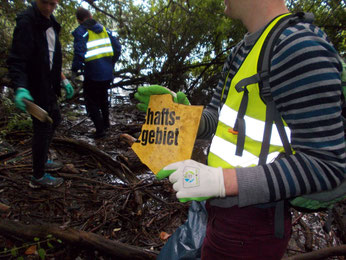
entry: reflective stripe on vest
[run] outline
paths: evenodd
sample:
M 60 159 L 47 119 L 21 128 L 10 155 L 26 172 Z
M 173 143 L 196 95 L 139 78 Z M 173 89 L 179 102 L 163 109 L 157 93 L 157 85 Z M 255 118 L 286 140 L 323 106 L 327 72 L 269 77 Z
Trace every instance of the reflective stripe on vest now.
M 245 92 L 237 92 L 235 88 L 236 84 L 243 79 L 248 78 L 256 74 L 259 57 L 263 44 L 268 34 L 272 28 L 280 19 L 289 14 L 284 14 L 273 20 L 265 29 L 248 54 L 232 79 L 226 100 L 220 112 L 218 124 L 216 132 L 213 138 L 208 156 L 208 165 L 215 167 L 233 168 L 238 167 L 249 167 L 258 165 L 264 131 L 266 112 L 266 106 L 260 96 L 259 87 L 258 83 L 248 85 L 246 88 L 248 92 L 248 104 L 244 118 L 245 122 L 245 139 L 243 155 L 241 157 L 235 155 L 237 140 L 237 132 L 233 130 L 242 98 Z M 267 162 L 271 162 L 280 152 L 284 152 L 280 137 L 274 124 L 270 141 L 269 152 Z M 290 137 L 290 131 L 286 125 L 285 129 L 287 136 Z
M 259 157 L 245 150 L 242 156 L 236 156 L 235 153 L 236 149 L 236 145 L 221 138 L 217 136 L 214 136 L 210 149 L 213 153 L 221 159 L 229 163 L 229 165 L 233 166 L 234 167 L 245 167 L 254 166 L 258 165 L 259 159 Z M 278 150 L 277 151 L 271 152 L 268 156 L 268 162 L 269 162 L 273 161 L 279 154 Z
M 102 32 L 97 34 L 91 30 L 88 30 L 89 38 L 88 37 L 87 47 L 87 51 L 85 55 L 85 61 L 87 62 L 92 60 L 99 59 L 105 57 L 110 57 L 114 55 L 113 50 L 110 39 L 105 27 L 103 27 L 103 31 Z
M 257 141 L 261 142 L 263 137 L 257 133 L 263 133 L 264 131 L 265 122 L 249 117 L 245 115 L 244 120 L 245 118 L 246 126 L 246 135 L 250 138 Z M 234 126 L 237 116 L 237 111 L 236 111 L 231 108 L 227 106 L 223 106 L 223 107 L 220 113 L 219 120 L 223 123 L 229 126 Z M 271 144 L 274 145 L 281 146 L 282 144 L 279 134 L 276 127 L 274 126 L 272 130 L 271 139 Z M 289 128 L 286 125 L 285 129 L 286 133 L 290 132 Z M 288 136 L 288 137 L 290 141 L 290 136 Z

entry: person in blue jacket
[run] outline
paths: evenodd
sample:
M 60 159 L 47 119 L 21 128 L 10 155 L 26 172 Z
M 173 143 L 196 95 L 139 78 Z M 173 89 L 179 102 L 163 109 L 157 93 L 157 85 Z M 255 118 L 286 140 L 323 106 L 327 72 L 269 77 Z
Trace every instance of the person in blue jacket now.
M 91 12 L 81 7 L 76 10 L 76 16 L 79 26 L 71 33 L 74 37 L 74 56 L 72 66 L 72 80 L 76 77 L 78 71 L 83 71 L 84 80 L 83 89 L 86 107 L 88 114 L 95 125 L 96 131 L 91 137 L 97 139 L 105 136 L 106 130 L 110 127 L 109 116 L 108 89 L 113 79 L 113 72 L 115 63 L 119 58 L 121 50 L 121 46 L 113 32 L 109 30 L 92 18 Z

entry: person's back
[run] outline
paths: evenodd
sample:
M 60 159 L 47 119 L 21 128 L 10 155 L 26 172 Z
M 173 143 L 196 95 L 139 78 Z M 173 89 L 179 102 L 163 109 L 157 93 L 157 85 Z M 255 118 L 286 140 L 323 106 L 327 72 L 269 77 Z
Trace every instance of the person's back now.
M 96 139 L 105 136 L 105 131 L 110 127 L 108 101 L 108 89 L 113 80 L 113 75 L 114 65 L 120 55 L 121 46 L 113 33 L 93 19 L 90 12 L 83 8 L 78 8 L 76 14 L 77 21 L 81 24 L 73 31 L 74 41 L 74 56 L 72 64 L 72 73 L 74 78 L 79 70 L 83 71 L 84 81 L 83 86 L 84 96 L 88 113 L 94 124 L 96 129 L 95 133 L 90 136 Z
M 82 52 L 84 55 L 83 59 L 85 64 L 83 76 L 84 75 L 86 79 L 97 81 L 101 81 L 112 80 L 113 78 L 114 63 L 118 60 L 120 53 L 118 46 L 116 51 L 111 50 L 111 40 L 106 40 L 113 36 L 106 31 L 106 28 L 95 20 L 90 18 L 83 21 L 79 27 L 72 33 L 75 38 L 83 37 L 81 44 L 86 46 L 85 50 L 84 46 L 79 48 L 84 50 Z M 106 56 L 99 58 L 92 58 L 105 51 L 113 54 Z M 98 39 L 100 42 L 101 51 L 96 49 L 97 46 L 92 45 L 92 41 L 96 42 Z M 75 59 L 72 68 L 73 71 L 76 71 L 82 67 L 78 64 L 77 66 Z M 78 46 L 75 46 L 75 56 L 76 54 L 76 49 L 78 50 Z M 91 36 L 95 38 L 95 40 L 90 40 Z M 88 50 L 88 42 L 91 47 Z

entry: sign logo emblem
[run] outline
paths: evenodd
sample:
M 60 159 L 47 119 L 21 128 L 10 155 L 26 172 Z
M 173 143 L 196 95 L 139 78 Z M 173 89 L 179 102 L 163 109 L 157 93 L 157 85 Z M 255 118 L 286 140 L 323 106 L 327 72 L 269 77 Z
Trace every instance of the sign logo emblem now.
M 200 181 L 199 170 L 198 168 L 190 167 L 185 167 L 184 170 L 184 184 L 183 182 L 184 188 L 189 188 L 196 187 L 200 186 Z

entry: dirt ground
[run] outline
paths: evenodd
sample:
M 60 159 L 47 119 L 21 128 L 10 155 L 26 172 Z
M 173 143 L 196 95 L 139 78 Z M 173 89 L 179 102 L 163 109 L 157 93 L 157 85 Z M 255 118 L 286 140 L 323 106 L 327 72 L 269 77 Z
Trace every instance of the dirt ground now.
M 64 162 L 64 169 L 51 174 L 65 178 L 64 184 L 56 189 L 48 189 L 32 190 L 28 185 L 31 175 L 31 133 L 26 131 L 16 131 L 7 135 L 1 145 L 10 147 L 8 152 L 9 156 L 0 160 L 0 203 L 10 208 L 0 209 L 2 219 L 29 225 L 40 226 L 48 224 L 57 225 L 63 229 L 69 228 L 96 234 L 104 238 L 150 251 L 157 254 L 172 233 L 187 220 L 189 203 L 183 204 L 178 202 L 168 180 L 157 180 L 147 167 L 141 163 L 130 147 L 129 136 L 138 137 L 145 115 L 137 110 L 128 100 L 117 100 L 113 97 L 111 111 L 111 126 L 105 138 L 95 140 L 87 136 L 94 131 L 92 123 L 85 113 L 83 106 L 71 102 L 62 106 L 63 120 L 55 136 L 50 151 L 50 158 Z M 42 242 L 38 243 L 36 234 L 32 234 L 33 239 L 23 238 L 19 235 L 9 235 L 0 232 L 0 259 L 15 259 L 19 256 L 29 259 L 39 259 L 37 252 L 39 248 L 43 248 L 48 259 L 117 259 L 91 246 L 86 247 L 68 243 L 55 237 L 47 239 L 40 238 Z M 303 214 L 293 211 L 294 227 L 291 241 L 286 256 L 343 244 L 340 235 L 340 225 L 333 221 L 331 230 L 327 232 L 323 228 L 327 218 L 325 213 L 317 214 Z M 205 154 L 206 143 L 202 143 L 197 149 L 197 155 L 202 161 Z M 8 250 L 18 248 L 16 257 Z M 340 211 L 344 212 L 345 208 L 342 204 Z M 36 246 L 33 252 L 27 250 Z M 332 259 L 345 259 L 341 257 Z

